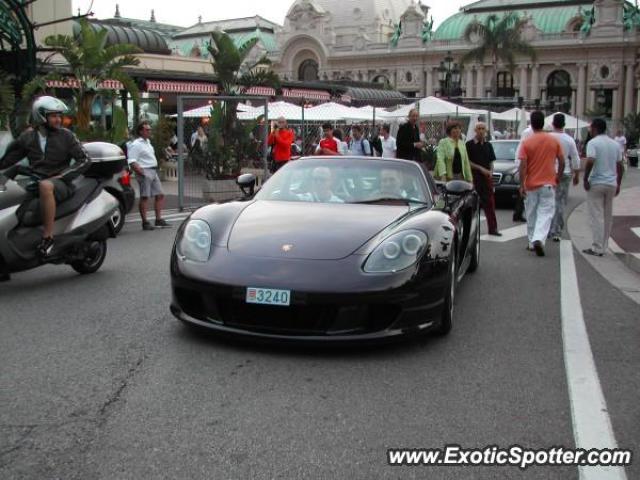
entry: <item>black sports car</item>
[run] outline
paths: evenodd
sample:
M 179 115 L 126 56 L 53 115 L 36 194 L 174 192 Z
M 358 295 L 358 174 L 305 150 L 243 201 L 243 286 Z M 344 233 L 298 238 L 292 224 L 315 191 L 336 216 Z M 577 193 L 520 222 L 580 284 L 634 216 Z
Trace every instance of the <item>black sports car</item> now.
M 183 223 L 178 231 L 171 258 L 172 303 L 171 310 L 176 317 L 188 324 L 220 332 L 273 340 L 328 341 L 372 341 L 404 335 L 415 335 L 431 330 L 444 335 L 451 329 L 456 285 L 466 271 L 473 271 L 479 266 L 480 220 L 477 194 L 469 183 L 456 181 L 437 187 L 430 175 L 417 163 L 403 160 L 356 157 L 310 157 L 288 163 L 266 182 L 259 192 L 241 201 L 205 206 L 196 211 Z M 253 188 L 255 178 L 248 173 L 237 180 L 241 186 Z

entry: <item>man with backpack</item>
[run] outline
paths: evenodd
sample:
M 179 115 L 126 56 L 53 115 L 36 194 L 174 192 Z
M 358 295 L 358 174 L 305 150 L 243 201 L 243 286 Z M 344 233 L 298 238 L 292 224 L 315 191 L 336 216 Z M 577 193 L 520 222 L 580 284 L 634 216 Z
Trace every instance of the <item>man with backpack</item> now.
M 371 146 L 368 140 L 363 137 L 363 128 L 359 125 L 354 125 L 352 128 L 352 138 L 349 144 L 349 154 L 353 156 L 372 156 L 372 151 Z

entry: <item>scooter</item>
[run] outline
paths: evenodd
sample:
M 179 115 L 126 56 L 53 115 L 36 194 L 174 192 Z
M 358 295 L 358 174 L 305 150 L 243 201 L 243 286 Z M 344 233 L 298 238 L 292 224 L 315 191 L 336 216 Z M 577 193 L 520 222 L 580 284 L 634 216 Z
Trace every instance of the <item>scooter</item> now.
M 19 163 L 0 172 L 0 281 L 10 280 L 10 274 L 35 268 L 45 264 L 69 264 L 77 273 L 88 274 L 96 272 L 105 260 L 107 249 L 107 239 L 117 236 L 111 219 L 119 207 L 119 201 L 103 188 L 111 181 L 114 174 L 126 167 L 126 158 L 119 146 L 101 142 L 94 142 L 83 145 L 91 162 L 89 169 L 82 175 L 73 180 L 75 191 L 71 197 L 57 205 L 54 232 L 55 243 L 51 254 L 43 258 L 38 255 L 36 248 L 42 237 L 43 230 L 39 200 L 31 196 L 25 187 L 30 180 L 31 169 Z

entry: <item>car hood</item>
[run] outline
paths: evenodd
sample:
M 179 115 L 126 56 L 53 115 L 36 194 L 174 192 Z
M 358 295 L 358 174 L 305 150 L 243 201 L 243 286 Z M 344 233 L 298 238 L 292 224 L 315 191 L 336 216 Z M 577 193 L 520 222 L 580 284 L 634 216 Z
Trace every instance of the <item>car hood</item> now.
M 243 210 L 237 219 L 229 236 L 228 247 L 229 251 L 235 254 L 258 257 L 317 260 L 331 260 L 344 258 L 351 254 L 382 230 L 401 218 L 409 212 L 409 206 L 338 204 L 317 204 L 302 202 L 288 202 L 259 200 Z
M 518 168 L 514 161 L 496 160 L 493 164 L 493 171 L 497 173 L 507 174 L 508 173 L 515 173 Z

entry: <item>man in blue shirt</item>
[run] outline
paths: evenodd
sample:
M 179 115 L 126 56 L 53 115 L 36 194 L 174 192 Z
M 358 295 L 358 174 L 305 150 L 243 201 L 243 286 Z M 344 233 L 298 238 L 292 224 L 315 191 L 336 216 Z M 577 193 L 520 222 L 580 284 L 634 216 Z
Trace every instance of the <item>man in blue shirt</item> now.
M 352 138 L 349 144 L 349 154 L 355 156 L 372 156 L 371 146 L 368 140 L 363 137 L 363 128 L 359 125 L 354 125 L 352 128 Z

